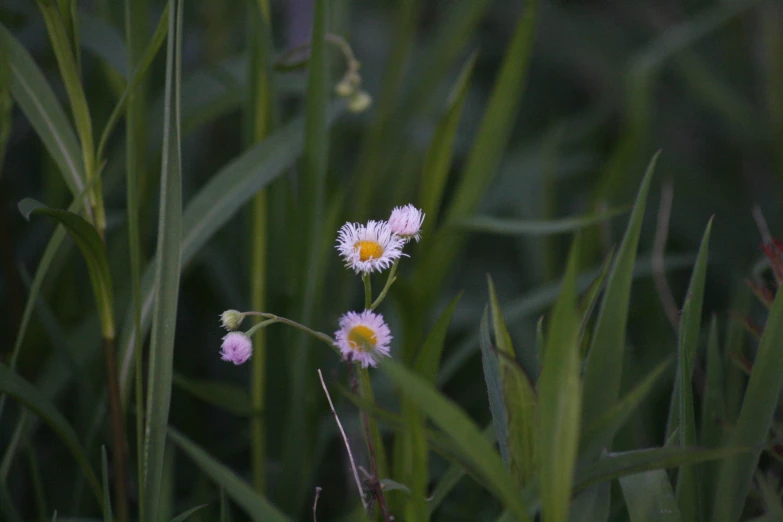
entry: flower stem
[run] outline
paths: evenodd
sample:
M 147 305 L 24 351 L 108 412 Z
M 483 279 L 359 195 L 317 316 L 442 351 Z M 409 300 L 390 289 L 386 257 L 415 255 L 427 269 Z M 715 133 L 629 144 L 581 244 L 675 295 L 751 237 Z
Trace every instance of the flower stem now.
M 385 455 L 382 441 L 376 422 L 369 417 L 366 410 L 362 409 L 361 415 L 370 466 L 370 487 L 374 498 L 381 510 L 385 522 L 390 522 L 392 519 L 388 511 L 379 475 L 385 471 Z M 362 397 L 371 404 L 375 403 L 368 370 L 357 364 L 347 363 L 353 392 Z M 358 373 L 359 380 L 357 381 L 356 373 Z
M 245 334 L 250 337 L 257 331 L 266 327 L 272 324 L 279 323 L 285 324 L 296 328 L 327 344 L 331 348 L 339 355 L 341 356 L 339 349 L 336 347 L 334 339 L 325 333 L 315 331 L 295 321 L 269 313 L 249 311 L 251 312 L 242 312 L 242 315 L 249 315 L 263 317 L 268 319 L 251 327 Z
M 365 273 L 362 278 L 364 284 L 365 298 L 365 310 L 372 310 L 372 300 L 371 279 L 369 273 Z
M 399 261 L 399 258 L 394 261 L 394 262 L 384 287 L 379 295 L 369 308 L 371 310 L 376 309 L 385 298 L 391 286 L 396 280 L 396 273 Z

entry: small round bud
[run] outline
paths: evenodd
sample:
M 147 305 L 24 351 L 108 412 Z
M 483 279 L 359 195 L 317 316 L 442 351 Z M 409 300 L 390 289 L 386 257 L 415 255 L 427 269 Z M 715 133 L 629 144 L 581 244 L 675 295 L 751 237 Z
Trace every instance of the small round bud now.
M 243 314 L 236 310 L 231 309 L 223 312 L 220 316 L 222 325 L 226 330 L 231 331 L 235 330 L 239 327 L 242 322 L 244 318 Z
M 222 360 L 238 365 L 245 363 L 252 356 L 253 350 L 251 341 L 243 332 L 229 332 L 223 339 L 220 355 Z
M 335 88 L 335 92 L 338 96 L 346 98 L 352 95 L 355 91 L 355 87 L 347 78 L 343 78 L 341 81 L 336 84 Z
M 349 99 L 348 106 L 348 110 L 353 113 L 360 113 L 368 109 L 372 103 L 372 97 L 365 91 L 358 91 L 352 95 Z

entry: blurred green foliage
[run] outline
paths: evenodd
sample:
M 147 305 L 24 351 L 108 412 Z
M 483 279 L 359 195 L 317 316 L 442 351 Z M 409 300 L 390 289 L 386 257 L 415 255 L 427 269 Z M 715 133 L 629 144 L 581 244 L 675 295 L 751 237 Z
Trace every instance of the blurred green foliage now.
M 158 0 L 3 0 L 0 10 L 0 386 L 0 520 L 99 519 L 116 470 L 103 344 L 117 332 L 117 372 L 127 443 L 130 519 L 145 495 L 146 520 L 167 520 L 204 503 L 187 520 L 310 520 L 316 486 L 320 486 L 318 521 L 360 519 L 361 509 L 340 436 L 315 372 L 321 368 L 360 466 L 369 470 L 359 411 L 367 408 L 381 429 L 380 477 L 405 485 L 385 495 L 396 520 L 525 520 L 525 509 L 542 510 L 545 521 L 772 520 L 781 512 L 780 392 L 783 299 L 772 300 L 782 274 L 775 274 L 775 249 L 765 258 L 760 245 L 783 231 L 783 4 L 778 0 L 692 1 L 500 1 L 194 0 L 165 2 Z M 411 202 L 427 211 L 422 241 L 410 244 L 389 297 L 380 308 L 393 332 L 393 362 L 371 373 L 376 406 L 350 394 L 346 369 L 330 350 L 279 324 L 266 329 L 259 364 L 236 367 L 219 361 L 220 312 L 261 302 L 267 311 L 331 334 L 341 313 L 363 307 L 360 279 L 342 267 L 332 245 L 342 222 L 386 218 L 393 207 Z M 96 310 L 89 271 L 73 240 L 45 219 L 25 220 L 16 205 L 27 197 L 80 215 L 104 241 L 114 301 Z M 360 63 L 361 87 L 374 101 L 365 112 L 354 113 L 333 90 L 351 64 L 332 36 L 343 37 Z M 145 482 L 144 419 L 152 421 L 155 480 Z M 752 299 L 743 279 L 750 278 L 766 306 Z M 110 450 L 101 496 L 102 445 Z M 527 436 L 546 437 L 544 445 L 519 440 Z M 758 350 L 764 369 L 752 367 Z

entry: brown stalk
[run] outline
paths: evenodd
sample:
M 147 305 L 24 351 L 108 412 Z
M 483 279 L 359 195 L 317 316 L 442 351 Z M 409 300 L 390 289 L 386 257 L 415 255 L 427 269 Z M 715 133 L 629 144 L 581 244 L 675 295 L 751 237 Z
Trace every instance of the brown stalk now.
M 127 447 L 125 435 L 125 425 L 121 406 L 115 350 L 115 338 L 103 338 L 107 377 L 107 385 L 110 404 L 110 412 L 113 441 L 113 461 L 115 500 L 119 522 L 127 521 L 128 506 L 127 499 L 127 473 L 126 469 Z

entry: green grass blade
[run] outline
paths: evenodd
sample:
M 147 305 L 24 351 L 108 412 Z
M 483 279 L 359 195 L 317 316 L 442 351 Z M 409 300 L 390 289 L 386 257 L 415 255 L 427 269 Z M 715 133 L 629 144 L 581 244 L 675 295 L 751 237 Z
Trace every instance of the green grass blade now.
M 380 365 L 383 372 L 397 385 L 404 395 L 408 397 L 442 429 L 454 442 L 464 456 L 491 486 L 494 494 L 522 520 L 530 520 L 519 491 L 513 486 L 513 480 L 490 444 L 468 416 L 450 400 L 438 392 L 426 381 L 392 360 L 384 360 Z
M 103 514 L 104 522 L 113 522 L 114 520 L 112 509 L 109 482 L 108 462 L 106 450 L 105 446 L 101 446 L 102 468 L 103 490 Z
M 250 485 L 245 482 L 229 469 L 197 445 L 173 428 L 168 428 L 168 438 L 181 450 L 205 473 L 231 497 L 256 522 L 282 522 L 290 520 L 263 496 L 255 492 Z
M 510 465 L 509 437 L 507 415 L 502 383 L 499 357 L 496 352 L 490 336 L 489 327 L 489 314 L 487 308 L 485 308 L 480 325 L 480 343 L 483 371 L 489 400 L 489 404 L 496 438 L 502 459 L 508 469 Z
M 783 501 L 780 494 L 775 484 L 777 480 L 772 479 L 769 475 L 765 476 L 757 472 L 756 478 L 762 497 L 764 503 L 765 511 L 770 520 L 783 520 Z
M 205 244 L 250 200 L 256 192 L 280 176 L 295 160 L 302 150 L 303 136 L 303 120 L 297 119 L 281 129 L 265 141 L 251 148 L 217 172 L 188 203 L 183 214 L 182 253 L 182 262 L 185 266 Z M 132 315 L 128 314 L 124 322 L 120 347 L 120 379 L 123 398 L 127 398 L 128 380 L 133 368 L 133 347 L 137 333 L 134 328 Z M 154 295 L 153 279 L 157 260 L 145 270 L 142 280 L 142 330 L 149 328 Z M 331 111 L 329 121 L 332 122 L 342 109 Z
M 471 231 L 482 233 L 505 235 L 538 236 L 576 232 L 588 227 L 601 223 L 626 212 L 625 207 L 606 211 L 600 214 L 595 214 L 562 218 L 550 220 L 510 220 L 485 216 L 477 216 L 456 222 L 455 226 Z
M 723 370 L 723 359 L 719 344 L 717 316 L 713 315 L 710 324 L 707 345 L 706 370 L 706 381 L 701 413 L 701 446 L 709 448 L 719 447 L 723 441 L 724 433 L 725 411 Z M 719 474 L 719 463 L 711 462 L 702 466 L 701 475 L 704 481 L 702 490 L 705 513 L 704 519 L 709 520 L 714 499 L 716 478 Z
M 145 505 L 143 511 L 147 518 L 159 512 L 166 437 L 171 396 L 173 354 L 181 269 L 182 235 L 182 205 L 180 111 L 180 90 L 183 5 L 179 0 L 170 0 L 166 72 L 166 109 L 164 113 L 164 138 L 160 180 L 160 210 L 158 222 L 157 264 L 155 274 L 155 304 L 149 357 L 144 457 L 145 464 L 143 485 Z
M 622 477 L 619 480 L 631 522 L 680 522 L 681 518 L 678 506 L 668 476 L 664 470 L 654 470 Z
M 327 0 L 315 0 L 314 5 L 313 24 L 311 33 L 305 106 L 304 141 L 301 163 L 302 211 L 302 228 L 307 231 L 299 240 L 307 249 L 303 254 L 304 263 L 296 266 L 305 276 L 304 290 L 302 294 L 300 324 L 311 325 L 315 313 L 317 297 L 323 282 L 323 271 L 326 265 L 325 252 L 321 247 L 324 221 L 326 190 L 326 171 L 328 152 L 328 126 L 327 105 L 329 96 L 328 75 L 328 57 L 325 40 L 328 11 Z M 291 485 L 287 491 L 288 499 L 284 505 L 291 512 L 300 507 L 304 499 L 311 469 L 312 449 L 308 438 L 310 417 L 307 398 L 315 383 L 312 377 L 314 371 L 308 345 L 312 342 L 306 334 L 299 332 L 290 357 L 291 404 L 299 405 L 287 411 L 284 457 L 286 464 L 283 481 Z M 375 447 L 376 454 L 383 454 L 383 447 Z M 387 474 L 385 468 L 378 473 Z
M 24 405 L 47 423 L 69 450 L 83 471 L 99 504 L 102 504 L 102 496 L 100 483 L 94 472 L 74 430 L 65 418 L 37 388 L 16 374 L 7 366 L 0 364 L 0 391 L 4 392 Z
M 582 437 L 580 454 L 589 456 L 599 453 L 605 440 L 610 439 L 628 420 L 634 413 L 638 411 L 642 404 L 650 395 L 663 376 L 667 374 L 674 358 L 668 358 L 659 364 L 638 384 L 611 408 L 604 413 L 589 426 L 585 430 Z
M 492 279 L 488 275 L 489 303 L 493 331 L 498 354 L 498 358 L 507 430 L 507 440 L 499 442 L 508 444 L 511 470 L 517 480 L 517 485 L 522 488 L 538 472 L 536 435 L 537 417 L 537 397 L 532 383 L 516 360 L 516 356 L 508 330 L 504 321 Z
M 78 198 L 84 195 L 86 186 L 84 170 L 79 143 L 68 119 L 44 75 L 28 52 L 4 26 L 0 25 L 0 37 L 3 41 L 2 48 L 8 52 L 11 75 L 11 92 L 19 107 L 28 119 L 59 169 L 73 197 Z
M 580 317 L 577 309 L 576 280 L 580 255 L 580 243 L 578 235 L 573 243 L 560 296 L 555 304 L 547 332 L 545 363 L 538 382 L 539 396 L 539 412 L 538 443 L 540 463 L 541 503 L 542 516 L 549 522 L 562 522 L 568 520 L 574 470 L 578 450 L 581 406 L 581 392 L 580 371 L 581 362 L 579 346 Z
M 783 344 L 783 292 L 778 292 L 769 313 L 764 331 L 758 349 L 738 421 L 731 439 L 733 445 L 755 446 L 765 442 L 777 407 L 780 391 L 783 384 L 783 358 L 779 355 Z M 717 522 L 735 522 L 739 519 L 762 450 L 756 448 L 751 453 L 731 456 L 722 464 L 717 487 L 713 512 L 713 520 Z
M 173 377 L 173 385 L 198 399 L 221 408 L 237 416 L 246 417 L 250 416 L 252 412 L 250 398 L 246 390 L 242 387 L 232 383 L 213 380 L 199 380 L 186 378 L 175 373 Z
M 536 18 L 537 0 L 530 0 L 525 3 L 524 11 L 519 20 L 496 81 L 461 178 L 448 212 L 448 221 L 455 221 L 468 216 L 474 211 L 498 168 L 507 144 L 520 104 L 532 51 Z
M 724 447 L 711 449 L 695 448 L 683 448 L 675 446 L 669 447 L 653 448 L 614 453 L 596 460 L 586 461 L 580 465 L 577 471 L 576 490 L 582 490 L 601 482 L 615 479 L 628 475 L 656 469 L 666 469 L 723 459 L 735 455 L 746 454 L 752 451 L 747 447 Z
M 704 234 L 692 275 L 679 324 L 678 363 L 680 382 L 678 399 L 679 421 L 679 442 L 681 447 L 691 447 L 697 445 L 694 405 L 691 382 L 693 367 L 697 350 L 701 321 L 712 219 L 710 219 Z M 679 471 L 676 494 L 681 513 L 684 519 L 696 521 L 701 520 L 703 516 L 700 481 L 698 475 L 698 468 L 684 465 Z
M 604 412 L 616 403 L 620 389 L 623 354 L 625 347 L 625 336 L 633 271 L 646 202 L 647 195 L 658 155 L 656 154 L 650 163 L 638 193 L 625 235 L 620 246 L 608 279 L 605 293 L 595 327 L 584 376 L 584 402 L 583 425 L 590 426 Z M 603 441 L 602 446 L 611 446 L 611 437 Z
M 569 522 L 607 522 L 609 515 L 609 511 L 611 498 L 611 483 L 605 482 L 596 485 L 580 493 L 572 501 Z
M 507 321 L 512 322 L 543 312 L 555 301 L 560 294 L 562 282 L 554 282 L 528 292 L 521 297 L 506 304 L 504 314 Z M 443 362 L 438 378 L 438 384 L 442 386 L 446 382 L 465 364 L 476 351 L 478 347 L 478 334 L 471 335 L 463 342 L 458 345 Z M 581 273 L 577 280 L 577 292 L 587 291 L 601 274 L 601 267 Z M 695 259 L 694 255 L 683 255 L 674 257 L 668 257 L 665 262 L 668 270 L 691 268 Z M 653 272 L 650 258 L 645 258 L 636 262 L 632 276 L 634 280 L 650 276 Z
M 478 55 L 474 52 L 465 63 L 448 97 L 445 110 L 437 124 L 425 157 L 419 193 L 419 206 L 427 217 L 424 224 L 424 235 L 434 228 L 435 223 L 437 223 L 443 194 L 452 164 L 454 143 L 456 138 L 459 123 L 476 60 Z
M 75 126 L 79 138 L 87 192 L 93 214 L 92 220 L 102 238 L 105 231 L 105 218 L 103 206 L 103 197 L 100 178 L 97 171 L 92 123 L 90 112 L 84 89 L 81 82 L 78 49 L 73 47 L 74 39 L 69 37 L 67 26 L 55 4 L 44 0 L 36 0 L 42 14 L 68 97 Z
M 101 322 L 103 337 L 109 339 L 114 339 L 115 335 L 113 312 L 113 301 L 112 280 L 104 245 L 95 228 L 81 217 L 68 211 L 49 208 L 37 201 L 28 198 L 21 201 L 18 205 L 20 212 L 28 221 L 31 214 L 42 215 L 53 219 L 64 226 L 77 244 L 87 265 L 95 299 Z
M 192 515 L 203 508 L 208 506 L 204 504 L 189 509 L 180 514 L 173 518 L 172 518 L 170 522 L 184 522 Z
M 449 304 L 444 310 L 433 326 L 418 355 L 414 364 L 414 369 L 416 373 L 430 383 L 435 383 L 447 332 L 455 309 L 462 295 L 461 291 Z

